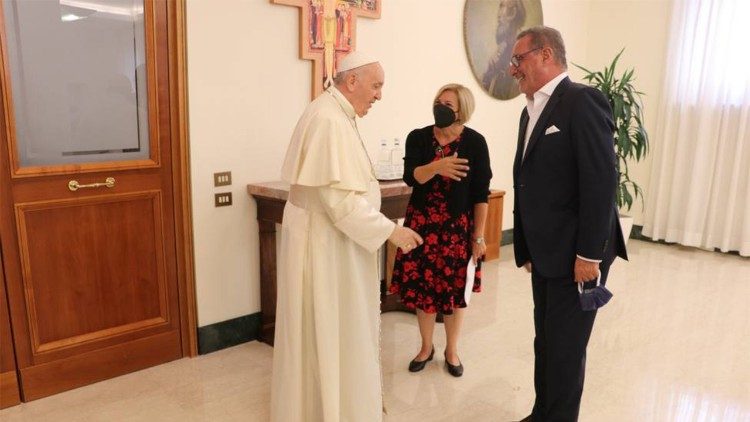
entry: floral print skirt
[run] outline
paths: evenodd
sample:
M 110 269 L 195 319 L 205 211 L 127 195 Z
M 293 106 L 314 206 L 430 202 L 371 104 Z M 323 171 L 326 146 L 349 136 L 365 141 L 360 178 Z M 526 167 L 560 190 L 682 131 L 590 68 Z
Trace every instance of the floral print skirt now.
M 399 249 L 396 256 L 390 289 L 390 293 L 399 294 L 404 305 L 411 309 L 419 309 L 427 313 L 453 314 L 453 308 L 463 308 L 467 306 L 464 297 L 467 286 L 466 273 L 467 265 L 471 257 L 471 237 L 472 215 L 467 212 L 452 217 L 448 211 L 446 196 L 451 180 L 437 175 L 431 182 L 433 186 L 427 195 L 424 210 L 416 209 L 410 203 L 407 209 L 404 225 L 419 233 L 424 239 L 424 243 L 406 254 Z M 474 292 L 481 292 L 481 260 L 477 266 L 475 276 L 468 288 L 472 288 Z

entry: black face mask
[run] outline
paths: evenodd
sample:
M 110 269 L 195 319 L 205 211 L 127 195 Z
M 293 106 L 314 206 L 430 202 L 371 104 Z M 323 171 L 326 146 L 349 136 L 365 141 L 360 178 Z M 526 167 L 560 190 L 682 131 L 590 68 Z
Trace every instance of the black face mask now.
M 434 105 L 433 109 L 433 113 L 435 121 L 435 126 L 439 128 L 445 128 L 449 126 L 455 122 L 457 118 L 455 112 L 449 107 L 445 105 L 439 103 Z

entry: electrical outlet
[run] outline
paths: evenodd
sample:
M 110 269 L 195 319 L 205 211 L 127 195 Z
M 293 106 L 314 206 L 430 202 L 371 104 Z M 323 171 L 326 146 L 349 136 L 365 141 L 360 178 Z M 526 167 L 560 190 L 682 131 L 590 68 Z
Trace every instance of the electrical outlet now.
M 221 172 L 215 173 L 213 174 L 214 180 L 214 185 L 215 187 L 222 186 L 226 186 L 231 185 L 232 181 L 231 180 L 231 171 L 227 171 L 225 172 Z
M 216 193 L 215 196 L 215 207 L 229 206 L 232 205 L 232 193 L 230 192 L 226 192 L 222 193 Z

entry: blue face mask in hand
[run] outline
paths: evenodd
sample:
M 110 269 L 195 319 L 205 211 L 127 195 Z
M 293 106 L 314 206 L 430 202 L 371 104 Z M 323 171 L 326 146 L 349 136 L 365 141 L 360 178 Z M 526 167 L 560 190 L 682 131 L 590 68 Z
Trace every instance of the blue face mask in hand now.
M 601 272 L 596 280 L 596 287 L 588 289 L 583 288 L 583 283 L 578 283 L 579 296 L 582 309 L 585 311 L 593 311 L 607 304 L 613 295 L 606 287 L 600 284 L 601 278 Z

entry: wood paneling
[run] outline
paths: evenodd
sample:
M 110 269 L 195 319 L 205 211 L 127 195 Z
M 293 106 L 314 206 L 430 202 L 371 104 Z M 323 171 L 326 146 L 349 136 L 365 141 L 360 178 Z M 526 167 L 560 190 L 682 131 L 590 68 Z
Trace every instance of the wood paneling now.
M 2 269 L 2 260 L 0 257 L 0 409 L 15 405 L 20 403 L 20 394 L 17 376 L 17 371 L 12 341 L 12 335 L 7 306 L 7 299 L 5 291 L 5 281 Z
M 24 276 L 24 290 L 35 354 L 104 338 L 168 322 L 162 213 L 160 195 L 158 191 L 122 195 L 91 197 L 81 199 L 16 204 L 16 217 Z
M 81 165 L 19 168 L 13 149 L 5 147 L 14 134 L 9 125 L 13 118 L 7 90 L 8 74 L 2 72 L 0 172 L 0 229 L 16 357 L 24 401 L 30 400 L 196 353 L 195 295 L 193 281 L 187 129 L 184 41 L 184 0 L 145 1 L 151 159 Z M 70 192 L 66 186 L 71 178 L 83 183 L 99 182 L 111 176 L 117 180 L 113 188 L 93 188 Z M 3 67 L 7 69 L 7 57 L 2 54 Z M 0 20 L 0 34 L 6 29 Z
M 497 190 L 492 190 L 488 200 L 488 211 L 487 220 L 485 226 L 485 240 L 487 248 L 485 258 L 485 262 L 499 258 L 500 254 L 500 249 L 502 238 L 502 228 L 503 206 L 505 191 Z
M 0 409 L 16 405 L 20 403 L 19 385 L 17 379 L 17 372 L 14 370 L 0 373 Z
M 24 401 L 34 400 L 60 392 L 149 367 L 165 362 L 180 358 L 179 334 L 176 330 L 157 335 L 82 354 L 77 354 L 68 359 L 52 361 L 48 363 L 27 368 L 21 370 L 21 376 L 24 382 Z
M 167 3 L 169 19 L 173 31 L 169 35 L 170 65 L 171 104 L 170 111 L 173 142 L 172 154 L 175 209 L 175 230 L 177 254 L 177 267 L 179 284 L 180 308 L 183 354 L 187 356 L 198 356 L 197 325 L 197 302 L 195 292 L 192 222 L 192 200 L 190 188 L 190 164 L 188 118 L 187 56 L 186 37 L 186 0 L 176 0 Z
M 160 195 L 159 191 L 112 196 L 91 197 L 80 200 L 67 200 L 16 204 L 16 216 L 24 275 L 24 287 L 35 354 L 104 338 L 168 322 L 166 292 L 167 292 Z

